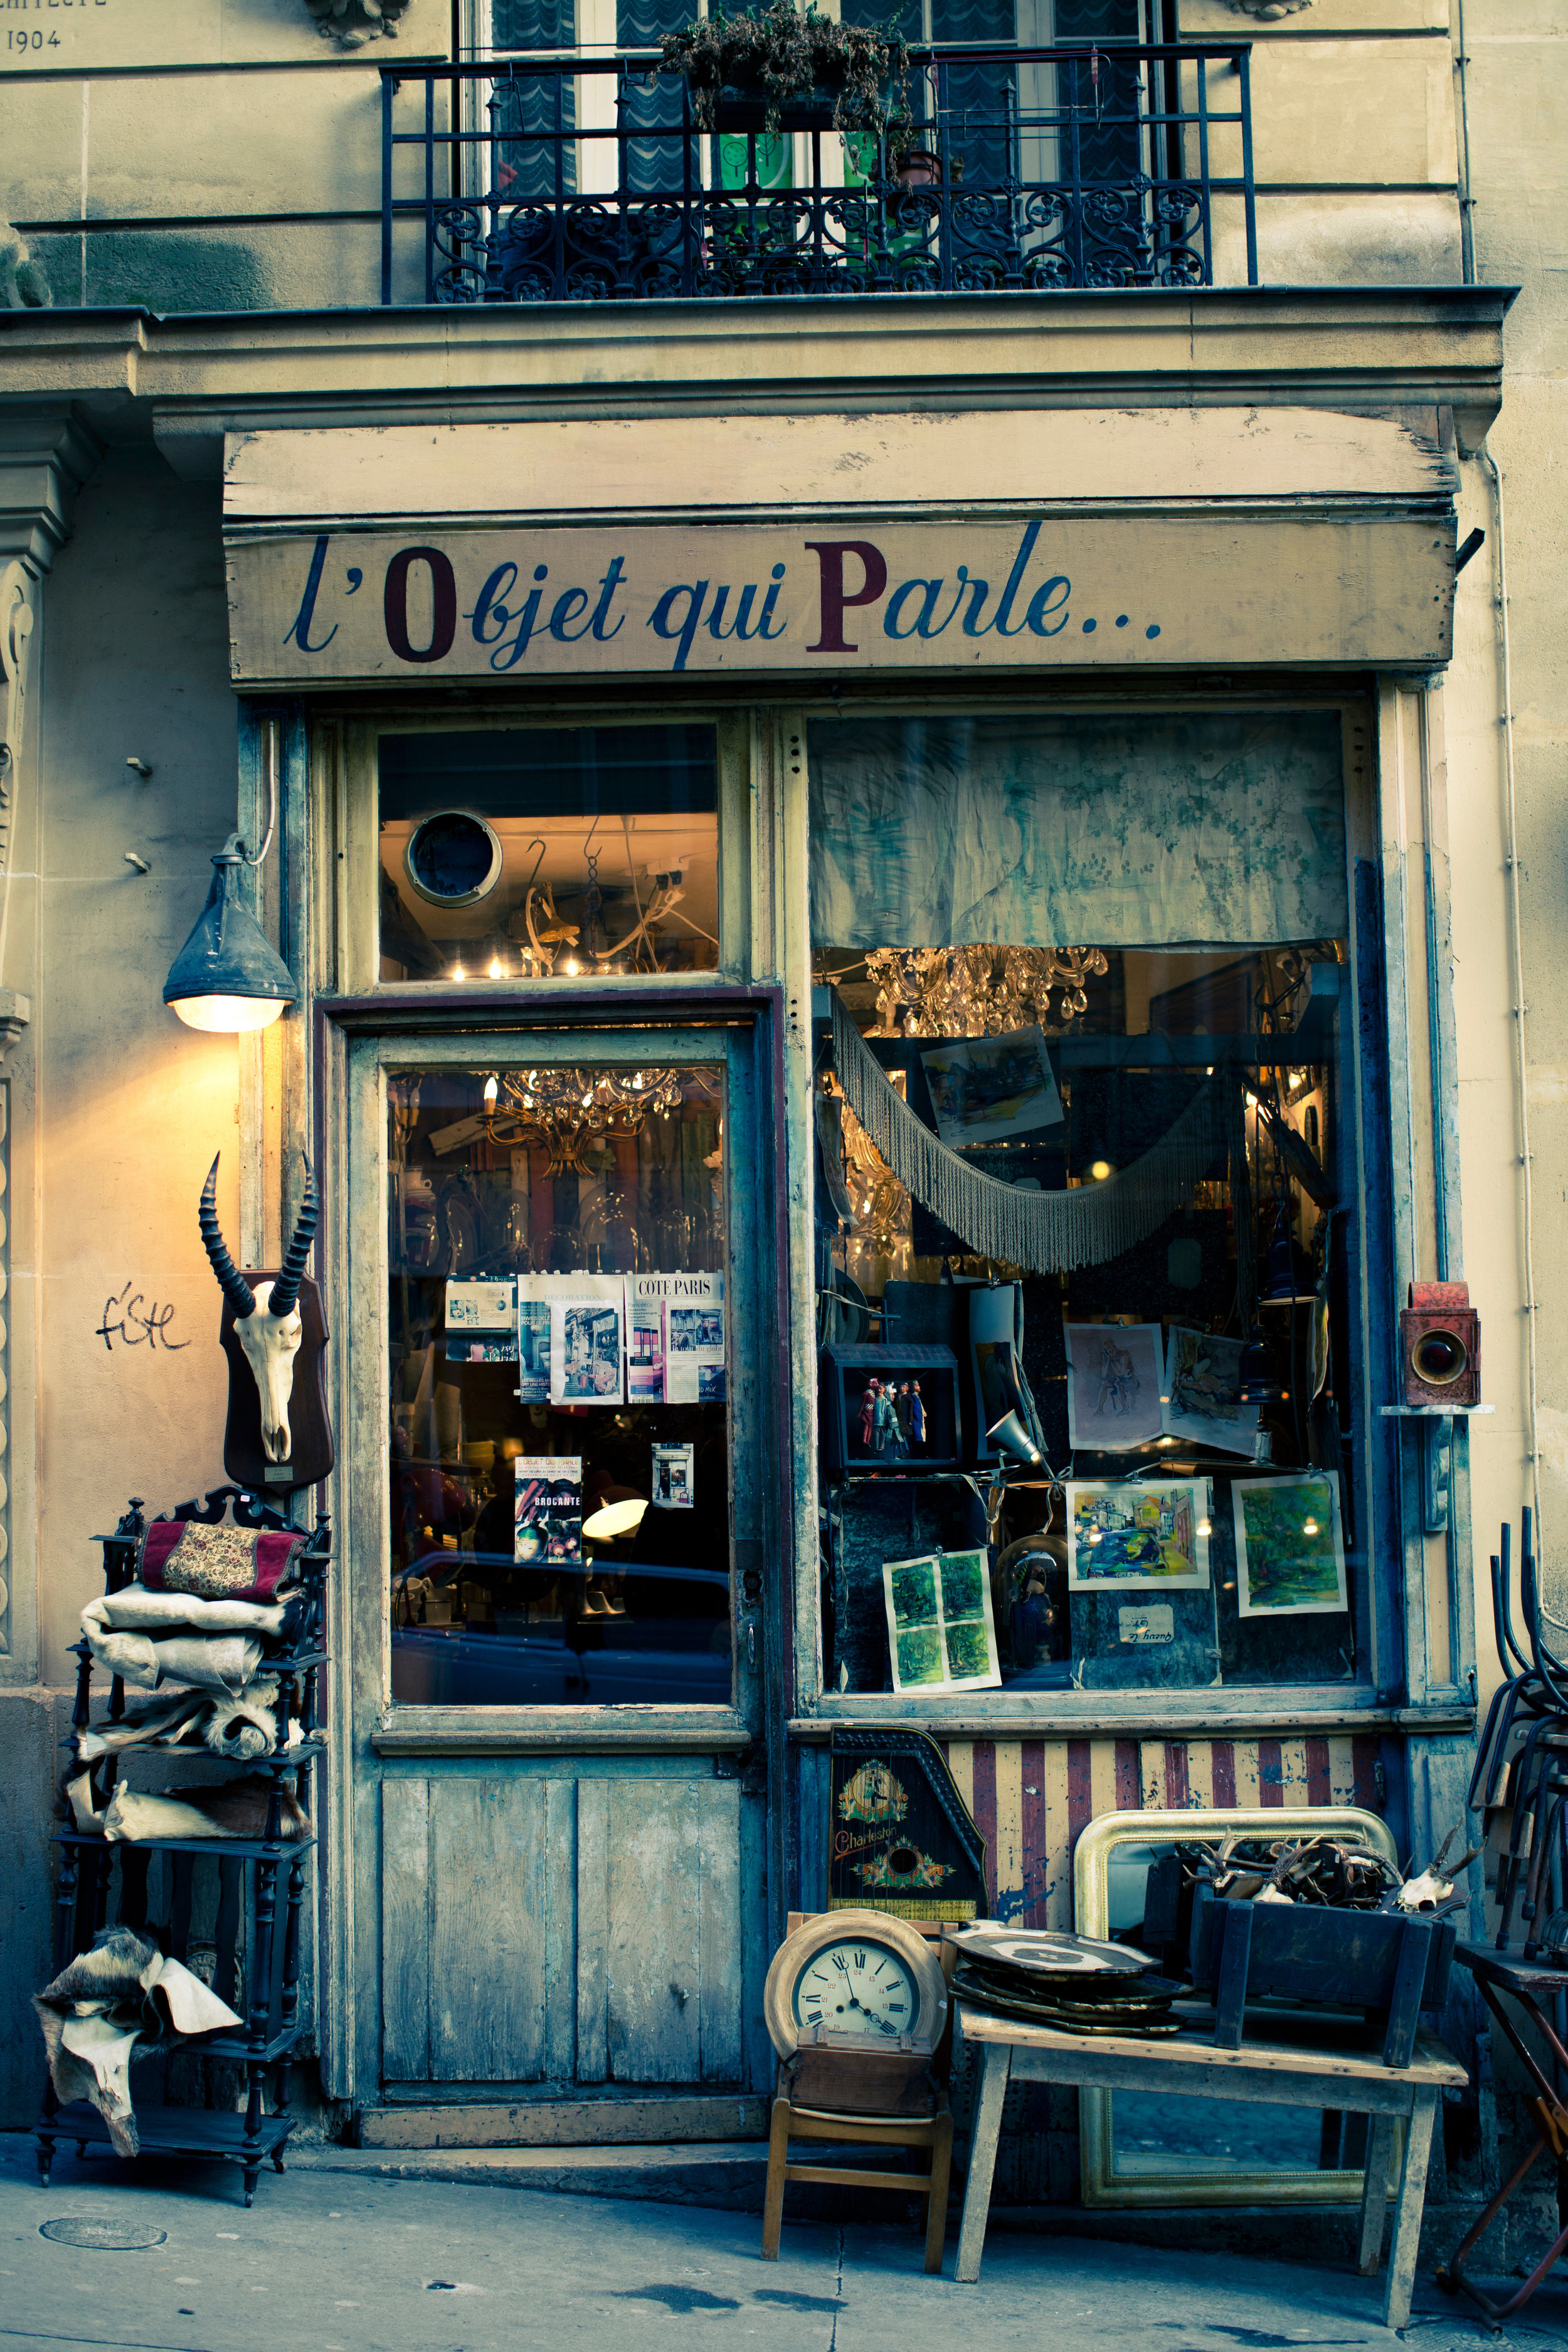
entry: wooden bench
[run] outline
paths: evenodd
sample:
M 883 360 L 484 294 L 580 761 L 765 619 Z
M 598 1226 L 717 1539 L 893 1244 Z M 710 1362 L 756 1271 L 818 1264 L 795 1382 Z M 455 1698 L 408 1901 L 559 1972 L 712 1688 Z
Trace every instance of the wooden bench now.
M 1384 2325 L 1402 2328 L 1408 2320 L 1435 2114 L 1443 2089 L 1466 2084 L 1467 2073 L 1432 2036 L 1419 2033 L 1406 2066 L 1386 2066 L 1381 2053 L 1288 2041 L 1249 2040 L 1237 2050 L 1216 2047 L 1210 2029 L 1164 2040 L 1117 2035 L 1083 2036 L 996 2016 L 959 2000 L 957 2031 L 982 2053 L 955 2278 L 972 2284 L 979 2276 L 1005 2091 L 1009 2079 L 1190 2097 L 1208 2097 L 1365 2113 L 1370 2116 L 1358 2264 L 1362 2276 L 1375 2275 L 1380 2262 L 1394 2123 L 1404 2118 L 1407 2126 L 1384 2299 Z M 1186 2011 L 1208 2021 L 1212 2014 L 1192 2003 Z

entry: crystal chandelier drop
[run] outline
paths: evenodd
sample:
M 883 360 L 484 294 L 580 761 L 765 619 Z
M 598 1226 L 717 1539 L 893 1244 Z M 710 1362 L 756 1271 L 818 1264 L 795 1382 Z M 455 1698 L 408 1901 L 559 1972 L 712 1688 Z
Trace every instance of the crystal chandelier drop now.
M 1058 994 L 1057 1019 L 1068 1023 L 1088 1008 L 1086 981 L 1108 971 L 1105 951 L 1094 947 L 1055 949 L 967 944 L 947 949 L 876 950 L 867 955 L 868 974 L 877 990 L 877 1019 L 868 1035 L 959 1038 L 999 1034 L 1022 1027 L 1046 1024 L 1052 1017 L 1051 992 Z
M 486 1085 L 485 1131 L 491 1141 L 543 1147 L 549 1153 L 549 1173 L 589 1173 L 584 1154 L 603 1139 L 634 1139 L 649 1115 L 668 1116 L 682 1098 L 680 1076 L 674 1069 L 619 1069 L 543 1066 L 500 1073 Z

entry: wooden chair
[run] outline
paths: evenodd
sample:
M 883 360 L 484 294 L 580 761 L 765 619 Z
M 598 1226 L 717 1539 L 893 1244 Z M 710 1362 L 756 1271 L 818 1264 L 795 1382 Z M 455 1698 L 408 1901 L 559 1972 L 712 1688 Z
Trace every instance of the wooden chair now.
M 945 2086 L 951 2059 L 952 2022 L 950 2007 L 949 2022 L 931 2063 L 935 2085 L 926 2114 L 884 2115 L 795 2104 L 794 2063 L 782 2062 L 772 2113 L 762 2248 L 763 2259 L 778 2260 L 785 2184 L 790 2181 L 908 2190 L 926 2200 L 925 2272 L 941 2274 L 952 2146 L 952 2123 Z M 925 2170 L 889 2171 L 790 2160 L 790 2141 L 903 2147 L 913 2158 L 929 2150 Z M 921 1935 L 941 1939 L 945 1923 L 909 1922 Z M 957 1948 L 942 1945 L 943 1972 L 951 1980 Z M 791 1913 L 786 1933 L 818 1915 Z

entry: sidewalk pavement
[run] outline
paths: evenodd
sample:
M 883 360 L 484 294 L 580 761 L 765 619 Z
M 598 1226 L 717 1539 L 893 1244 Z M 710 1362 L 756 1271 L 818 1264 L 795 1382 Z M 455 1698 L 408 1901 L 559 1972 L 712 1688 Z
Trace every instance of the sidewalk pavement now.
M 252 2210 L 244 2210 L 236 2167 L 187 2168 L 147 2158 L 132 2167 L 61 2146 L 49 2189 L 38 2186 L 31 2138 L 0 2134 L 0 2344 L 98 2348 L 97 2352 L 619 2352 L 623 2346 L 717 2352 L 985 2352 L 1011 2344 L 1081 2352 L 1348 2352 L 1394 2342 L 1380 2322 L 1382 2283 L 1298 2265 L 998 2230 L 988 2242 L 979 2286 L 954 2284 L 952 2231 L 942 2279 L 923 2276 L 920 2231 L 785 2221 L 782 2261 L 763 2263 L 755 2216 L 659 2204 L 300 2168 L 263 2176 Z M 1568 2345 L 1568 2288 L 1549 2284 L 1500 2340 L 1427 2280 L 1420 2283 L 1406 2340 L 1421 2352 L 1498 2343 L 1514 2352 Z M 75 2220 L 153 2240 L 135 2250 L 77 2246 L 40 2235 L 44 2224 Z

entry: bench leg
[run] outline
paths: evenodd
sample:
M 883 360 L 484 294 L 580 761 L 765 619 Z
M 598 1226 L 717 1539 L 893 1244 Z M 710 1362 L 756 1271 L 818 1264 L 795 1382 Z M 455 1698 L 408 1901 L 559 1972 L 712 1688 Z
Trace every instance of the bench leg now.
M 786 2096 L 778 2095 L 773 2105 L 769 2150 L 769 2161 L 765 2189 L 762 2258 L 777 2261 L 779 2254 L 791 2116 L 790 2102 Z
M 1418 2248 L 1430 2147 L 1437 2097 L 1436 2089 L 1417 2090 L 1409 2122 L 1389 2261 L 1384 2317 L 1386 2327 L 1402 2329 L 1408 2322 Z
M 1003 2105 L 1010 2067 L 1010 2049 L 1007 2044 L 989 2042 L 983 2045 L 984 2053 L 981 2084 L 973 2116 L 967 2180 L 954 2276 L 959 2283 L 973 2284 L 978 2280 L 1001 2124 Z
M 931 2188 L 929 2191 L 924 2268 L 928 2274 L 941 2274 L 942 2263 L 952 2140 L 952 2119 L 949 2112 L 936 2117 L 937 2132 L 929 2152 Z
M 1374 2276 L 1380 2265 L 1387 2202 L 1387 2178 L 1394 2119 L 1386 2114 L 1371 2117 L 1364 2164 L 1364 2185 L 1362 2203 L 1358 2271 L 1361 2276 Z

